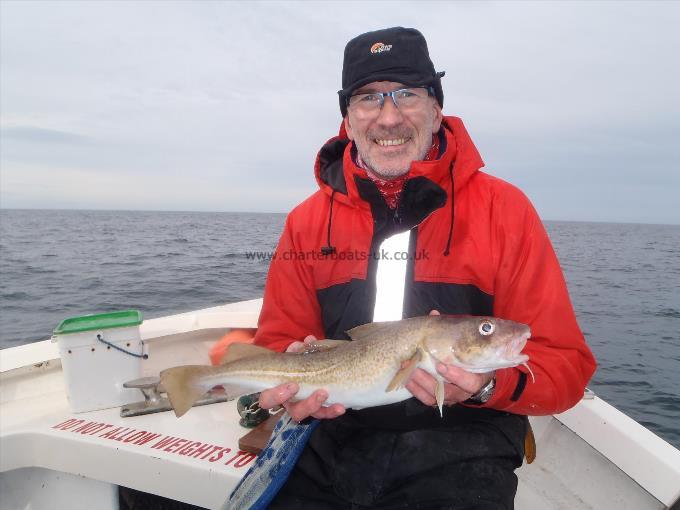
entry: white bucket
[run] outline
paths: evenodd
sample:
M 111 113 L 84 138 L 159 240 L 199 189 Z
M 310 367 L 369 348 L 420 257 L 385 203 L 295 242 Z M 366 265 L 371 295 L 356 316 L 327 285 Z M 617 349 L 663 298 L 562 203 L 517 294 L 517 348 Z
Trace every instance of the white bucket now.
M 124 311 L 66 319 L 55 329 L 53 339 L 58 343 L 69 403 L 72 411 L 76 413 L 121 406 L 141 399 L 138 390 L 123 388 L 123 383 L 141 377 L 143 360 L 146 355 L 145 348 L 140 336 L 139 326 L 143 320 L 139 311 Z

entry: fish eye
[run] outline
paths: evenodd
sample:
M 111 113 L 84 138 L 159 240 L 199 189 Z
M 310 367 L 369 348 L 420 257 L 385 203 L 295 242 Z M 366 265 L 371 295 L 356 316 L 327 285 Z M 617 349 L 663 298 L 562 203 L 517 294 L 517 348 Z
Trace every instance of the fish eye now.
M 479 326 L 479 333 L 484 336 L 487 336 L 492 334 L 493 333 L 495 328 L 493 323 L 489 321 L 483 321 Z

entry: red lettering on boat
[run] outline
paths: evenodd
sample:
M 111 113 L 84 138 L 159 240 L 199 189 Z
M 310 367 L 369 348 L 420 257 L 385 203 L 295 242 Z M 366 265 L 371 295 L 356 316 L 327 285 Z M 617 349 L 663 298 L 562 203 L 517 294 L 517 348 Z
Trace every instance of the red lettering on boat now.
M 161 434 L 149 432 L 145 432 L 145 435 L 141 437 L 133 443 L 136 445 L 143 445 L 161 436 L 159 435 Z
M 188 441 L 189 440 L 179 438 L 178 439 L 169 445 L 163 450 L 170 453 L 174 453 L 178 449 L 184 446 Z
M 191 455 L 194 451 L 193 449 L 198 446 L 202 445 L 202 443 L 200 442 L 193 442 L 183 447 L 183 448 L 177 451 L 178 454 L 183 456 L 187 455 Z
M 219 460 L 227 453 L 231 452 L 230 448 L 223 447 L 221 448 L 216 453 L 216 454 L 207 459 L 210 462 L 215 462 Z
M 207 443 L 197 448 L 196 451 L 189 455 L 194 458 L 198 458 L 213 446 Z
M 255 455 L 251 453 L 246 453 L 243 457 L 233 464 L 235 468 L 239 468 L 243 467 L 249 463 L 254 459 L 256 458 L 256 455 Z
M 104 433 L 99 436 L 100 437 L 108 439 L 112 439 L 123 427 L 118 427 L 116 428 L 111 430 Z
M 162 449 L 173 441 L 178 439 L 172 436 L 165 436 L 164 438 L 158 441 L 158 442 L 151 446 L 151 448 L 158 449 Z

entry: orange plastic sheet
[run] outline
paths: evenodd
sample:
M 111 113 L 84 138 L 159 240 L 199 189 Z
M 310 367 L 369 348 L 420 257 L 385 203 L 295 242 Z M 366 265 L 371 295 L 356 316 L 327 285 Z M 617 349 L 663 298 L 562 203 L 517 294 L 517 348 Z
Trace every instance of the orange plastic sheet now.
M 233 343 L 237 342 L 244 343 L 252 343 L 255 335 L 256 329 L 245 328 L 241 329 L 232 329 L 219 340 L 210 350 L 209 354 L 212 365 L 220 365 L 223 361 L 225 355 L 229 346 Z

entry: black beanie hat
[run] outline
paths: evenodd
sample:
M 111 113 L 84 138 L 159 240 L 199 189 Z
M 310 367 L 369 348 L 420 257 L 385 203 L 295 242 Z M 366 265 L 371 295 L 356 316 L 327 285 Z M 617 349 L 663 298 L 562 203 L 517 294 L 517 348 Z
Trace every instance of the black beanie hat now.
M 377 81 L 395 81 L 411 87 L 430 85 L 441 108 L 443 106 L 443 93 L 440 79 L 445 73 L 435 71 L 433 63 L 430 59 L 426 41 L 423 35 L 417 29 L 398 27 L 364 33 L 349 41 L 345 47 L 342 76 L 342 90 L 338 91 L 341 112 L 344 118 L 347 112 L 347 100 L 355 90 L 366 84 Z

